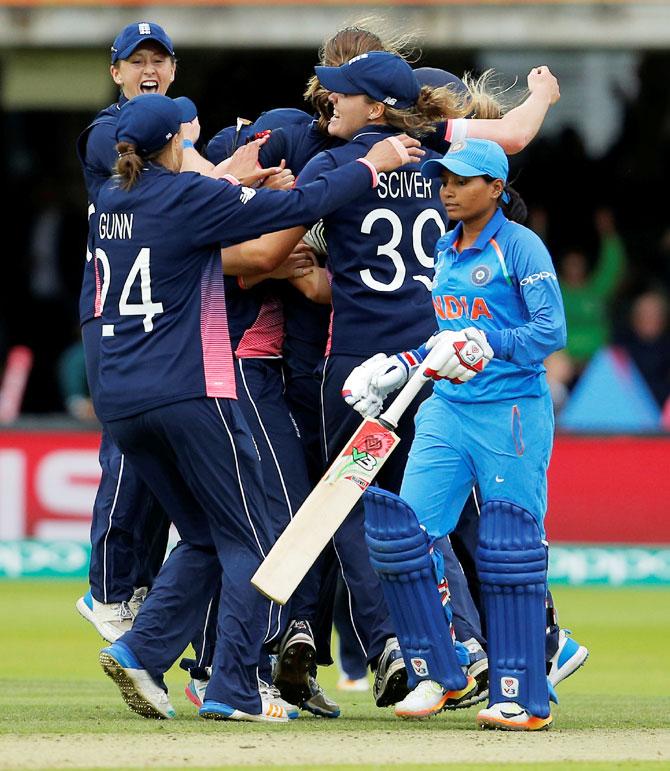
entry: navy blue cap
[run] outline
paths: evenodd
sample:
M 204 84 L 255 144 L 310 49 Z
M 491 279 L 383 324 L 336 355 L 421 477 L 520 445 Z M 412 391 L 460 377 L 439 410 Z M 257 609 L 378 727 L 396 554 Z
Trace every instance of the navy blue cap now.
M 420 86 L 428 86 L 436 88 L 451 86 L 453 91 L 458 94 L 464 94 L 468 91 L 463 81 L 457 76 L 443 69 L 430 67 L 422 67 L 414 70 L 414 74 Z
M 206 157 L 213 162 L 217 162 L 231 156 L 235 150 L 254 138 L 257 134 L 296 124 L 306 125 L 312 122 L 313 117 L 303 111 L 295 108 L 276 108 L 262 113 L 254 122 L 244 121 L 238 117 L 238 124 L 226 127 L 220 131 L 210 140 L 205 149 Z
M 421 167 L 421 172 L 424 177 L 433 178 L 440 177 L 445 169 L 463 177 L 486 176 L 506 182 L 509 169 L 508 160 L 501 146 L 491 140 L 468 138 L 462 141 L 452 144 L 449 151 L 440 159 L 427 160 Z M 509 196 L 505 191 L 502 196 L 504 202 L 509 202 Z
M 356 94 L 364 94 L 375 100 L 396 108 L 407 108 L 416 103 L 420 92 L 420 86 L 409 64 L 399 56 L 388 52 L 375 51 L 359 55 L 339 67 L 315 66 L 315 72 L 320 83 L 328 91 L 351 95 Z
M 250 127 L 250 134 L 254 134 L 269 130 L 272 130 L 294 124 L 311 123 L 312 117 L 304 111 L 294 108 L 276 108 L 262 113 Z
M 181 97 L 177 97 L 173 100 L 178 106 L 180 110 L 182 119 L 181 122 L 184 123 L 193 121 L 197 116 L 198 114 L 196 105 L 188 97 L 182 96 Z
M 172 41 L 163 28 L 152 22 L 137 22 L 128 25 L 118 34 L 111 48 L 111 63 L 114 64 L 117 60 L 128 58 L 138 46 L 147 40 L 152 40 L 164 47 L 170 56 L 175 56 Z
M 194 105 L 189 99 L 182 97 L 174 100 L 166 96 L 157 94 L 144 94 L 135 97 L 124 104 L 120 111 L 116 132 L 116 142 L 131 142 L 137 149 L 139 155 L 144 156 L 149 155 L 163 148 L 167 143 L 180 129 L 181 123 L 190 121 Z

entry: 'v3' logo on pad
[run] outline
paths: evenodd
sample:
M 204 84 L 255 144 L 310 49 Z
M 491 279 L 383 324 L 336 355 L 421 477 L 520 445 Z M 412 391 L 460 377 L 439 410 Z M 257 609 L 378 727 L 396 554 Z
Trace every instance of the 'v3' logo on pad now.
M 510 698 L 514 698 L 518 697 L 519 693 L 519 682 L 517 678 L 511 677 L 501 677 L 501 689 L 504 695 Z
M 422 677 L 426 677 L 428 674 L 428 669 L 427 662 L 422 658 L 412 658 L 411 661 L 412 667 L 417 676 Z

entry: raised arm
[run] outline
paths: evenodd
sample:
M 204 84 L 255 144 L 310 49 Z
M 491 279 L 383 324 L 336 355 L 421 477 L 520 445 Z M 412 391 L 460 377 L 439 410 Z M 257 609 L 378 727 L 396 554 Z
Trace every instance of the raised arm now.
M 522 104 L 511 110 L 499 119 L 469 119 L 465 121 L 467 136 L 491 140 L 500 144 L 507 154 L 514 154 L 523 150 L 537 134 L 551 105 L 555 104 L 560 99 L 560 92 L 558 82 L 547 66 L 541 66 L 532 69 L 527 78 L 529 95 Z

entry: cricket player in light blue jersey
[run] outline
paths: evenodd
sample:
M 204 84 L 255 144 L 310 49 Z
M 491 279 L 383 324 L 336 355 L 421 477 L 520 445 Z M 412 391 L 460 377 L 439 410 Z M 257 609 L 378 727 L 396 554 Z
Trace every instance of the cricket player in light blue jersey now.
M 460 684 L 455 657 L 445 654 L 447 634 L 436 589 L 429 589 L 433 542 L 454 530 L 463 505 L 475 483 L 480 487 L 482 501 L 477 562 L 488 623 L 489 706 L 478 713 L 479 726 L 517 730 L 539 730 L 551 724 L 545 657 L 545 605 L 547 561 L 544 521 L 547 504 L 547 471 L 552 448 L 554 420 L 543 360 L 566 343 L 565 317 L 556 272 L 547 249 L 535 232 L 506 219 L 499 207 L 504 198 L 509 163 L 501 147 L 492 141 L 468 138 L 453 145 L 445 157 L 424 162 L 423 176 L 442 179 L 441 197 L 449 218 L 458 225 L 437 241 L 432 296 L 439 332 L 419 349 L 390 357 L 379 354 L 354 370 L 345 384 L 346 400 L 363 414 L 377 414 L 385 396 L 403 383 L 431 349 L 443 351 L 427 372 L 437 381 L 432 395 L 421 407 L 416 418 L 416 430 L 399 497 L 379 490 L 366 493 L 366 528 L 372 563 L 379 575 L 397 628 L 408 670 L 416 687 L 394 710 L 402 717 L 423 717 L 443 710 L 446 692 Z M 414 615 L 408 621 L 407 606 L 412 605 Z

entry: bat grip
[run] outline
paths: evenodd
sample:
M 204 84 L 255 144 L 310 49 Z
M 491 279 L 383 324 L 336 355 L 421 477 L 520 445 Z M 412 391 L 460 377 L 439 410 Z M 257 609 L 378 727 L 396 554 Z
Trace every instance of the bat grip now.
M 380 415 L 377 419 L 383 426 L 392 430 L 396 428 L 401 417 L 417 395 L 423 386 L 430 378 L 424 374 L 425 370 L 431 367 L 432 359 L 436 358 L 438 353 L 434 347 L 419 366 L 416 371 L 403 388 L 388 409 Z

